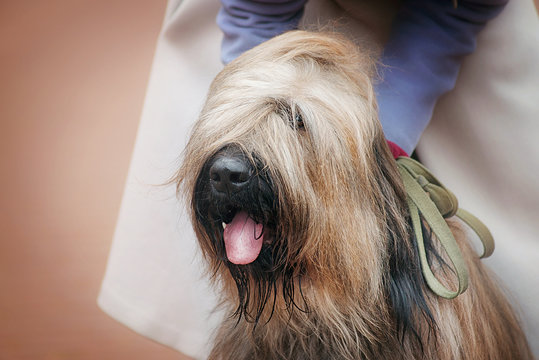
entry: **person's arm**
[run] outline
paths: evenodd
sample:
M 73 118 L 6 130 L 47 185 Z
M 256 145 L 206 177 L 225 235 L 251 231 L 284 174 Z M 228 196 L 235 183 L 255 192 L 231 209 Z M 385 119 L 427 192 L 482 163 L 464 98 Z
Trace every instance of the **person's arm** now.
M 217 23 L 224 35 L 222 43 L 221 56 L 221 60 L 226 64 L 253 47 L 275 36 L 296 28 L 303 14 L 304 5 L 307 0 L 221 0 L 222 6 L 217 17 Z
M 375 87 L 379 109 L 379 116 L 387 139 L 395 143 L 408 153 L 413 151 L 421 135 L 431 118 L 434 106 L 439 97 L 454 87 L 463 57 L 475 51 L 476 36 L 484 26 L 502 10 L 508 0 L 459 0 L 456 9 L 451 0 L 404 0 L 393 24 L 390 39 L 385 46 L 380 68 L 381 80 Z M 221 0 L 222 6 L 216 21 L 224 33 L 221 52 L 223 63 L 228 63 L 245 51 L 283 32 L 296 28 L 301 18 L 306 0 Z
M 397 144 L 408 153 L 413 152 L 421 135 L 431 118 L 434 106 L 438 98 L 454 87 L 463 57 L 475 51 L 477 33 L 503 9 L 508 0 L 459 0 L 456 9 L 450 0 L 404 0 L 393 24 L 390 40 L 385 47 L 380 70 L 382 78 L 375 90 L 379 107 L 379 116 L 387 139 Z

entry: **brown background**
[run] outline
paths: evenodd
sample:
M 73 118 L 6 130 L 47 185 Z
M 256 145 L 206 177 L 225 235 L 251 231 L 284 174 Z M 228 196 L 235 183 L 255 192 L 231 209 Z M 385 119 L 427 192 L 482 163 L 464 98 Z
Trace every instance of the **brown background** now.
M 0 360 L 38 359 L 184 359 L 177 352 L 143 338 L 107 317 L 96 307 L 96 298 L 105 267 L 135 135 L 156 40 L 164 14 L 165 0 L 60 0 L 32 1 L 0 0 Z
M 97 308 L 96 299 L 105 267 L 140 114 L 157 36 L 164 16 L 166 0 L 81 0 L 9 1 L 1 0 L 0 5 L 0 308 L 0 359 L 183 359 L 180 354 L 134 333 L 108 317 Z

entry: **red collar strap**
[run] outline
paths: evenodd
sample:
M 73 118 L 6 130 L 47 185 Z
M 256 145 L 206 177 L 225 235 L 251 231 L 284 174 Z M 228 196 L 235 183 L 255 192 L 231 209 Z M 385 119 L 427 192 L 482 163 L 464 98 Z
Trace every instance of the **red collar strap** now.
M 400 147 L 396 144 L 389 140 L 386 140 L 389 147 L 395 159 L 396 159 L 401 156 L 408 157 L 410 156 Z

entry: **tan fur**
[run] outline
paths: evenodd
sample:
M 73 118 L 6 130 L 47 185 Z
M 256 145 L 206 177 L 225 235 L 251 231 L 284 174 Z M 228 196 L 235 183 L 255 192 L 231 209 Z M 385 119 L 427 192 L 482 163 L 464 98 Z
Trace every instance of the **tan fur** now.
M 277 290 L 274 312 L 268 305 L 257 324 L 232 317 L 226 318 L 218 332 L 210 359 L 532 359 L 531 355 L 515 314 L 490 274 L 477 258 L 464 236 L 458 236 L 470 273 L 470 288 L 455 300 L 444 300 L 425 289 L 426 299 L 438 329 L 435 335 L 426 325 L 419 330 L 424 349 L 407 333 L 402 340 L 396 329 L 386 290 L 390 233 L 402 240 L 406 253 L 416 254 L 410 238 L 403 186 L 379 123 L 372 83 L 373 60 L 342 37 L 332 34 L 294 31 L 273 39 L 246 53 L 230 64 L 215 78 L 186 150 L 184 162 L 178 176 L 179 187 L 191 198 L 198 176 L 209 157 L 225 145 L 234 144 L 246 154 L 257 154 L 274 181 L 284 205 L 280 208 L 281 220 L 278 230 L 287 234 L 286 262 L 293 265 L 295 286 L 303 291 L 293 293 L 299 309 L 290 310 Z M 211 273 L 222 290 L 223 305 L 232 315 L 237 305 L 237 288 L 228 271 L 214 255 L 210 239 L 193 214 L 193 223 Z M 290 122 L 296 112 L 302 115 L 306 129 L 291 129 Z M 450 272 L 439 270 L 436 275 L 454 285 Z

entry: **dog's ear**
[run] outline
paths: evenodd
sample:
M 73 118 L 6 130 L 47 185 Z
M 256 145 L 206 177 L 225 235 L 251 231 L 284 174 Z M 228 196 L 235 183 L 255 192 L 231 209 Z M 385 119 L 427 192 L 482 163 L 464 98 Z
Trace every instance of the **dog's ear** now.
M 420 335 L 426 331 L 436 336 L 436 323 L 428 305 L 426 288 L 423 279 L 418 251 L 413 233 L 406 203 L 406 193 L 393 156 L 384 139 L 379 139 L 375 146 L 375 153 L 380 173 L 377 177 L 383 196 L 382 211 L 385 215 L 387 247 L 387 258 L 386 289 L 397 332 L 403 341 L 407 338 L 417 343 L 419 347 L 423 347 Z M 426 246 L 429 256 L 437 256 L 435 250 L 432 245 L 430 232 L 423 228 Z
M 421 348 L 424 344 L 421 343 L 421 334 L 425 331 L 436 335 L 436 323 L 427 302 L 427 295 L 423 280 L 417 249 L 414 245 L 412 249 L 408 243 L 414 244 L 414 241 L 403 241 L 403 239 L 394 238 L 390 237 L 389 241 L 391 250 L 388 255 L 389 259 L 389 268 L 387 290 L 389 295 L 390 305 L 395 321 L 396 330 L 403 342 L 407 336 L 413 341 L 417 341 Z M 425 235 L 430 239 L 430 235 L 427 231 L 427 229 L 423 229 Z M 429 252 L 435 251 L 432 246 L 428 246 Z M 431 245 L 431 241 L 425 242 Z M 425 323 L 427 328 L 423 328 Z

